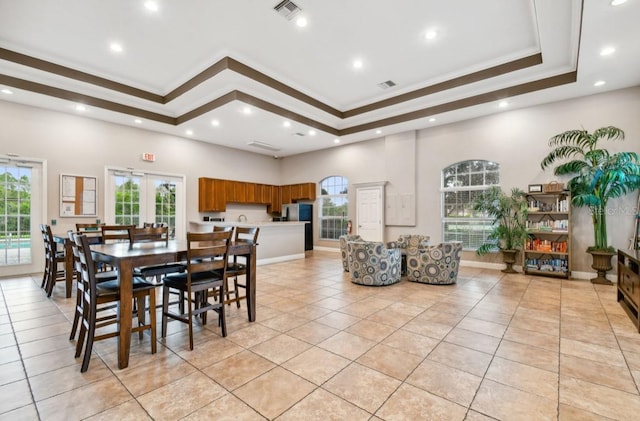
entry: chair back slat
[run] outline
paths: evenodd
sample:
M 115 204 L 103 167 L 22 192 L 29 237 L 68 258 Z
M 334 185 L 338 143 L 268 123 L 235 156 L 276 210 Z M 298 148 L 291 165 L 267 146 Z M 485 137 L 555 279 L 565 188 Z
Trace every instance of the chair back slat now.
M 211 271 L 220 271 L 223 278 L 225 274 L 228 254 L 228 247 L 231 236 L 231 231 L 218 231 L 220 232 L 198 233 L 187 233 L 188 250 L 187 251 L 187 271 L 189 278 L 196 273 Z
M 136 227 L 136 225 L 102 225 L 101 228 L 102 238 L 102 242 L 105 244 L 116 242 L 129 242 L 129 229 L 132 229 Z
M 132 228 L 128 228 L 128 234 L 130 243 L 153 242 L 163 242 L 168 245 L 169 234 L 168 236 L 168 227 L 164 227 L 154 227 Z

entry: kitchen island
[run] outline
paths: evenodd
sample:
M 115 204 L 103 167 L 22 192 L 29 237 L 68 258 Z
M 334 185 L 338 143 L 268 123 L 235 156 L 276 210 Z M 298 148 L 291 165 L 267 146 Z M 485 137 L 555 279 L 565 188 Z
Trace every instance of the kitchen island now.
M 281 222 L 241 222 L 229 221 L 225 222 L 211 221 L 191 221 L 189 230 L 193 232 L 209 232 L 216 226 L 258 227 L 259 230 L 256 265 L 261 265 L 305 258 L 305 246 L 304 242 L 305 230 L 305 223 L 297 221 Z

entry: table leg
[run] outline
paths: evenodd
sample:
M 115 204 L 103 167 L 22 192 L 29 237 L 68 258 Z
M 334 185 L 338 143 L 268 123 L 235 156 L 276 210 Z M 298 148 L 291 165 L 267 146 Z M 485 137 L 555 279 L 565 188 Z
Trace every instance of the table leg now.
M 65 281 L 66 299 L 71 297 L 73 281 L 74 273 L 74 258 L 73 254 L 72 245 L 70 239 L 66 239 L 64 242 L 64 255 L 65 277 Z
M 257 249 L 256 245 L 252 245 L 252 250 L 250 256 L 247 256 L 249 264 L 247 265 L 246 284 L 247 304 L 248 318 L 250 322 L 254 322 L 256 319 L 256 259 Z
M 132 277 L 133 269 L 130 261 L 121 261 L 117 267 L 120 283 L 120 301 L 118 318 L 119 322 L 118 351 L 118 367 L 121 369 L 128 367 L 132 329 L 132 306 L 133 298 Z

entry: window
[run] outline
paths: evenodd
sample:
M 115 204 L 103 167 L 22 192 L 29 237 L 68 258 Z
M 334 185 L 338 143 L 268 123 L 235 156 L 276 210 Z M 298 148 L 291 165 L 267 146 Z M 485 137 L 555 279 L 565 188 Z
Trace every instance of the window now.
M 499 164 L 494 162 L 481 160 L 470 160 L 457 163 L 445 168 L 442 172 L 442 225 L 444 241 L 462 241 L 465 249 L 476 249 L 485 242 L 491 230 L 492 220 L 481 213 L 473 211 L 473 203 L 476 197 L 490 186 L 499 184 Z
M 347 199 L 348 190 L 348 181 L 345 177 L 337 176 L 331 176 L 321 180 L 321 194 L 320 199 L 321 203 L 320 214 L 320 239 L 338 240 L 341 235 L 347 234 L 348 198 Z
M 13 165 L 9 163 L 1 163 L 0 168 L 0 266 L 27 264 L 31 263 L 31 196 L 32 170 L 28 167 Z

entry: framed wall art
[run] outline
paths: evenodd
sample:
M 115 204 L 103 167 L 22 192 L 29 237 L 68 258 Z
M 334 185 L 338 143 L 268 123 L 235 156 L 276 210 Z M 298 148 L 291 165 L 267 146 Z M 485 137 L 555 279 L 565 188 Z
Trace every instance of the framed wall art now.
M 62 174 L 60 176 L 60 217 L 84 217 L 97 216 L 97 177 Z

